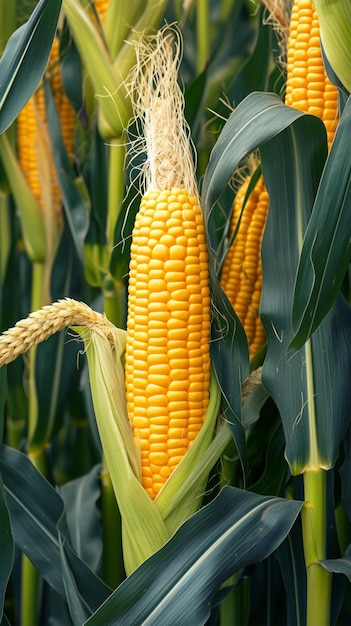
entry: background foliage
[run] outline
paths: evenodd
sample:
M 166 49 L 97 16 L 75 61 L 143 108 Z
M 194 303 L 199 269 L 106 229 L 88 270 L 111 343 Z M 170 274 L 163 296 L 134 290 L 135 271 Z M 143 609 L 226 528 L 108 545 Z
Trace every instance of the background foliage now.
M 350 400 L 349 396 L 351 321 L 349 304 L 350 178 L 350 105 L 346 88 L 342 89 L 344 109 L 334 143 L 327 158 L 325 128 L 319 120 L 283 105 L 285 70 L 279 62 L 279 44 L 262 5 L 242 0 L 216 0 L 196 3 L 168 2 L 115 2 L 115 10 L 126 16 L 117 22 L 112 9 L 104 26 L 94 14 L 90 0 L 62 0 L 47 0 L 0 0 L 1 57 L 0 66 L 0 295 L 0 332 L 46 303 L 43 277 L 49 275 L 50 301 L 70 296 L 104 313 L 118 328 L 125 326 L 130 235 L 140 199 L 137 182 L 138 163 L 126 158 L 125 146 L 135 129 L 128 127 L 129 101 L 117 90 L 114 99 L 103 97 L 99 85 L 114 84 L 121 60 L 131 63 L 123 40 L 132 36 L 125 24 L 151 29 L 176 21 L 183 37 L 183 58 L 180 72 L 185 94 L 185 112 L 197 158 L 197 174 L 209 244 L 212 299 L 215 312 L 212 333 L 212 359 L 222 394 L 221 412 L 231 427 L 224 453 L 210 474 L 202 508 L 185 522 L 170 541 L 129 576 L 125 574 L 121 544 L 121 523 L 96 424 L 85 356 L 69 334 L 62 332 L 38 347 L 33 357 L 25 356 L 0 369 L 0 552 L 0 624 L 42 625 L 195 624 L 246 625 L 346 624 L 351 622 L 348 587 L 351 579 Z M 264 274 L 261 314 L 268 340 L 267 350 L 254 365 L 263 365 L 262 383 L 242 406 L 241 385 L 251 371 L 244 329 L 217 282 L 235 190 L 233 176 L 252 152 L 258 153 L 271 204 L 262 250 Z M 16 117 L 42 78 L 57 27 L 60 38 L 60 65 L 65 91 L 75 110 L 74 160 L 67 155 L 52 87 L 45 81 L 46 111 L 53 159 L 62 196 L 62 227 L 51 266 L 42 247 L 46 231 L 40 211 L 26 191 L 19 197 L 20 178 L 16 177 Z M 307 607 L 324 594 L 330 598 L 330 612 L 321 623 L 310 619 Z M 326 548 L 319 552 L 315 519 L 326 535 Z M 307 578 L 317 570 L 318 594 Z M 126 120 L 115 115 L 121 97 Z M 84 26 L 78 10 L 90 17 Z

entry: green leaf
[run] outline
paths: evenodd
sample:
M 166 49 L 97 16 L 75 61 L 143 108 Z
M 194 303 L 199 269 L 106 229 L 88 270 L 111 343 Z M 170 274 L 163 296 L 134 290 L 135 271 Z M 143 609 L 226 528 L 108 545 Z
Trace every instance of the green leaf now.
M 335 559 L 330 559 L 322 560 L 321 563 L 326 570 L 335 573 L 344 574 L 349 580 L 351 583 L 351 547 L 349 546 L 343 558 Z
M 244 431 L 240 423 L 241 407 L 241 384 L 249 373 L 249 358 L 247 340 L 242 326 L 226 296 L 220 286 L 218 278 L 222 255 L 221 251 L 231 213 L 232 203 L 225 198 L 218 203 L 219 199 L 227 187 L 232 176 L 245 157 L 270 138 L 280 132 L 303 114 L 296 110 L 285 106 L 276 94 L 252 93 L 239 104 L 226 123 L 212 151 L 207 169 L 204 176 L 202 195 L 202 204 L 208 236 L 210 280 L 213 306 L 213 321 L 211 329 L 211 356 L 224 399 L 224 412 L 232 428 L 233 436 L 245 471 L 246 468 L 246 456 Z M 218 223 L 218 215 L 224 217 Z
M 14 558 L 14 545 L 12 535 L 11 522 L 9 512 L 7 506 L 2 478 L 0 473 L 0 526 L 1 530 L 0 535 L 0 552 L 1 556 L 0 563 L 0 621 L 3 616 L 4 601 L 5 595 L 8 582 L 12 569 Z M 6 394 L 6 367 L 0 368 L 0 438 L 2 438 L 3 430 L 4 407 Z
M 351 341 L 351 311 L 342 297 L 338 299 L 323 323 L 303 348 L 293 354 L 287 353 L 293 333 L 291 320 L 293 294 L 297 267 L 305 230 L 309 219 L 319 180 L 324 163 L 325 131 L 319 120 L 310 116 L 304 116 L 261 148 L 262 169 L 270 200 L 268 219 L 262 245 L 263 287 L 261 302 L 261 316 L 267 336 L 267 352 L 263 368 L 262 381 L 276 403 L 282 419 L 286 444 L 286 456 L 293 474 L 301 473 L 308 467 L 331 468 L 336 460 L 339 446 L 348 424 L 351 411 L 351 399 L 348 380 L 351 375 L 351 359 L 349 346 Z
M 72 547 L 78 555 L 81 558 L 88 564 L 90 568 L 96 571 L 100 563 L 102 548 L 100 531 L 101 517 L 97 508 L 97 502 L 101 494 L 100 477 L 101 469 L 101 465 L 95 465 L 87 474 L 67 483 L 59 488 L 59 492 L 63 498 L 66 510 L 66 517 L 70 535 Z
M 37 5 L 27 23 L 16 30 L 10 38 L 0 61 L 0 133 L 4 132 L 11 124 L 34 92 L 43 75 L 49 56 L 61 7 L 61 0 L 39 0 Z
M 61 596 L 65 597 L 65 590 L 62 574 L 60 543 L 61 539 L 70 555 L 70 566 L 76 581 L 82 581 L 80 592 L 91 613 L 109 596 L 110 590 L 71 549 L 64 512 L 64 505 L 62 499 L 56 491 L 36 469 L 27 457 L 21 453 L 3 445 L 0 451 L 0 469 L 2 473 L 13 529 L 16 544 L 30 559 L 46 580 Z M 59 531 L 62 535 L 59 540 Z
M 202 197 L 206 221 L 211 220 L 211 213 L 215 204 L 231 179 L 233 173 L 245 157 L 274 136 L 279 133 L 304 114 L 293 108 L 285 106 L 279 97 L 275 94 L 254 92 L 242 101 L 228 119 L 212 151 L 203 182 Z M 210 241 L 211 247 L 216 242 Z
M 349 137 L 351 132 L 351 98 L 349 98 L 339 123 L 333 143 L 321 178 L 310 221 L 307 228 L 301 254 L 296 282 L 293 306 L 293 322 L 295 334 L 290 347 L 296 349 L 300 348 L 316 329 L 322 321 L 332 306 L 341 287 L 349 263 L 351 250 L 351 223 L 350 219 L 351 197 L 351 158 Z
M 225 487 L 216 499 L 193 516 L 182 526 L 165 547 L 155 554 L 122 583 L 105 604 L 86 622 L 86 626 L 116 626 L 127 624 L 157 624 L 179 626 L 186 623 L 199 626 L 205 623 L 210 614 L 212 600 L 220 585 L 235 572 L 250 564 L 264 559 L 275 550 L 288 533 L 298 514 L 302 503 L 270 497 L 266 498 L 231 487 Z
M 282 576 L 284 583 L 287 601 L 287 626 L 294 626 L 301 625 L 305 623 L 307 597 L 306 596 L 306 572 L 304 559 L 302 533 L 300 520 L 298 520 L 285 540 L 279 547 L 277 551 L 277 556 L 280 566 Z
M 227 99 L 236 106 L 250 93 L 257 91 L 267 91 L 272 61 L 272 28 L 263 18 L 263 14 L 266 9 L 261 4 L 258 16 L 258 23 L 257 36 L 254 49 L 235 78 L 231 86 L 227 89 L 226 94 Z M 228 109 L 220 105 L 218 111 L 224 115 Z

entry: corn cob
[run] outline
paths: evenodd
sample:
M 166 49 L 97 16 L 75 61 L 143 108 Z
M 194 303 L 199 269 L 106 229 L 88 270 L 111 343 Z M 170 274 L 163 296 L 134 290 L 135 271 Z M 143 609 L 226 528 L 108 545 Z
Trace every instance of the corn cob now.
M 101 22 L 103 22 L 108 7 L 109 1 L 110 0 L 94 0 L 94 6 L 97 13 Z
M 236 237 L 225 258 L 222 269 L 220 283 L 244 327 L 249 344 L 250 358 L 252 358 L 265 342 L 265 333 L 259 315 L 259 306 L 262 284 L 261 244 L 268 211 L 268 195 L 261 175 L 247 201 Z M 248 177 L 241 186 L 235 198 L 229 236 L 232 237 L 241 214 L 243 203 L 250 180 Z
M 287 78 L 285 103 L 308 113 L 319 116 L 325 122 L 329 149 L 333 140 L 338 120 L 338 89 L 329 81 L 324 68 L 320 44 L 318 17 L 311 0 L 295 0 L 292 8 L 290 30 L 287 47 Z M 264 345 L 265 337 L 263 328 L 259 318 L 259 305 L 262 282 L 262 272 L 260 256 L 260 247 L 268 210 L 268 196 L 261 176 L 247 201 L 238 233 L 223 263 L 220 282 L 244 327 L 249 342 L 250 358 Z M 235 199 L 229 236 L 232 237 L 242 208 L 242 204 L 249 183 L 249 179 L 244 182 Z
M 201 428 L 209 400 L 210 359 L 209 355 L 210 301 L 207 249 L 205 239 L 203 220 L 197 196 L 192 163 L 190 180 L 183 172 L 184 165 L 191 159 L 188 139 L 182 127 L 183 102 L 176 80 L 177 73 L 168 39 L 159 35 L 156 46 L 157 53 L 151 59 L 149 69 L 136 79 L 136 92 L 140 102 L 135 109 L 144 115 L 144 132 L 148 142 L 149 154 L 150 180 L 136 219 L 132 237 L 128 300 L 126 359 L 126 388 L 128 412 L 132 424 L 136 446 L 140 449 L 142 481 L 144 487 L 151 498 L 155 498 L 171 473 L 182 459 Z M 140 68 L 146 63 L 139 59 Z
M 320 33 L 318 16 L 311 0 L 295 0 L 292 8 L 287 58 L 287 77 L 285 101 L 287 105 L 293 106 L 304 112 L 316 115 L 324 121 L 327 132 L 329 150 L 334 136 L 338 120 L 338 88 L 331 83 L 324 69 L 320 40 Z
M 46 115 L 44 90 L 41 84 L 19 115 L 17 121 L 17 138 L 19 163 L 23 173 L 40 207 L 44 209 L 48 199 L 43 192 L 43 178 L 49 162 L 51 185 L 51 200 L 57 220 L 61 222 L 61 207 L 62 201 L 50 146 Z M 75 116 L 74 110 L 64 93 L 59 68 L 59 40 L 55 37 L 47 69 L 47 75 L 52 86 L 56 105 L 61 122 L 62 135 L 68 155 L 73 159 L 73 151 Z M 43 149 L 39 148 L 40 143 L 46 154 L 45 164 L 43 160 Z

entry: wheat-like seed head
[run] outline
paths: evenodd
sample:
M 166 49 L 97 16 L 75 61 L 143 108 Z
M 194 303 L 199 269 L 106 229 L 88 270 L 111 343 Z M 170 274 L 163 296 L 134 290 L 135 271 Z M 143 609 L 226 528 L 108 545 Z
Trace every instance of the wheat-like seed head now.
M 113 339 L 115 327 L 108 321 L 104 315 L 94 311 L 87 304 L 67 298 L 46 306 L 39 310 L 31 313 L 27 318 L 18 321 L 14 327 L 4 332 L 0 337 L 0 366 L 10 362 L 33 347 L 44 341 L 54 334 L 68 327 L 77 326 L 84 326 L 88 328 L 98 330 L 108 337 L 112 346 L 114 346 L 114 341 Z

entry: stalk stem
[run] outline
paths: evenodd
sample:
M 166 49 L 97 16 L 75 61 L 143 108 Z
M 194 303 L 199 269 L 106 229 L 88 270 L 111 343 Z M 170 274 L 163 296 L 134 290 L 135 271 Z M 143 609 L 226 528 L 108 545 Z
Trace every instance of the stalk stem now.
M 209 4 L 208 0 L 201 0 L 197 2 L 196 13 L 197 22 L 196 26 L 197 32 L 197 73 L 200 74 L 204 70 L 209 58 L 210 37 L 209 26 L 210 22 L 209 15 Z
M 38 571 L 29 559 L 23 554 L 22 563 L 22 575 L 21 604 L 21 626 L 35 626 L 39 623 L 38 606 L 38 593 L 40 580 Z
M 302 511 L 302 526 L 305 560 L 307 575 L 307 609 L 306 626 L 329 626 L 330 620 L 331 590 L 332 575 L 320 565 L 319 560 L 326 558 L 326 472 L 320 468 L 307 470 L 304 472 L 305 504 Z
M 37 346 L 29 349 L 28 378 L 28 456 L 36 468 L 45 476 L 47 473 L 46 468 L 45 449 L 45 445 L 40 446 L 40 448 L 33 450 L 31 446 L 31 440 L 36 430 L 38 418 L 38 403 L 35 374 Z M 35 626 L 39 620 L 39 609 L 40 605 L 39 594 L 39 584 L 40 582 L 39 573 L 29 559 L 23 554 L 22 563 L 22 582 L 21 593 L 22 597 L 21 610 L 21 626 Z M 33 263 L 32 270 L 32 283 L 31 306 L 32 310 L 37 310 L 41 308 L 43 304 L 43 297 L 45 281 L 45 263 Z
M 114 243 L 114 234 L 117 221 L 123 201 L 125 185 L 124 173 L 125 157 L 125 138 L 122 136 L 109 141 L 109 163 L 108 186 L 108 210 L 106 232 L 107 244 L 111 253 Z
M 110 275 L 104 278 L 103 287 L 104 312 L 109 321 L 113 323 L 118 328 L 125 329 L 126 319 L 126 287 L 124 283 L 115 281 Z
M 102 568 L 104 581 L 114 590 L 122 581 L 125 577 L 122 552 L 122 543 L 121 518 L 117 504 L 110 476 L 108 471 L 105 457 L 103 455 L 103 464 L 101 477 L 102 491 L 103 534 L 103 547 Z

